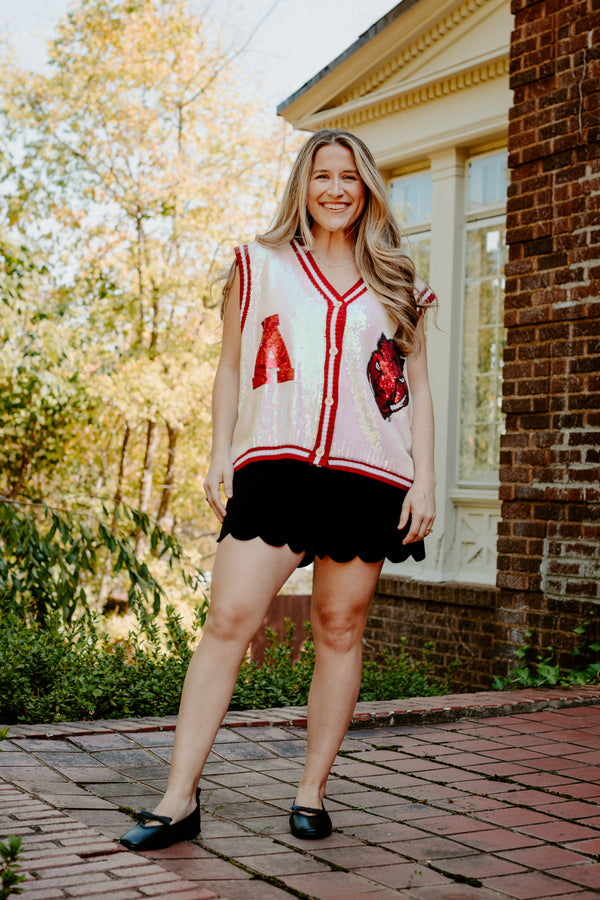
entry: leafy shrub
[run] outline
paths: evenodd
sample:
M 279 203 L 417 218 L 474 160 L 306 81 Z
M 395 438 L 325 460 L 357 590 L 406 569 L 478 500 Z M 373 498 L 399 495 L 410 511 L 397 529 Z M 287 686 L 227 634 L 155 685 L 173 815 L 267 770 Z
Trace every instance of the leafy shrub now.
M 197 608 L 197 620 L 192 630 L 186 630 L 172 607 L 167 607 L 164 625 L 159 627 L 141 607 L 138 611 L 140 629 L 121 641 L 111 641 L 92 617 L 65 624 L 57 613 L 49 615 L 43 627 L 31 616 L 24 621 L 14 616 L 5 617 L 0 624 L 0 720 L 6 723 L 23 722 L 29 723 L 172 714 L 177 712 L 185 673 L 206 614 L 206 604 Z M 306 704 L 314 662 L 314 646 L 309 636 L 298 660 L 294 661 L 292 647 L 293 625 L 287 622 L 285 638 L 281 642 L 271 630 L 263 664 L 244 659 L 229 708 L 236 710 Z M 365 663 L 360 699 L 375 700 L 444 693 L 450 689 L 451 670 L 444 679 L 431 679 L 428 673 L 431 646 L 427 645 L 422 663 L 415 663 L 409 658 L 403 645 L 397 659 L 388 653 L 381 664 Z
M 442 679 L 430 676 L 430 659 L 434 644 L 429 642 L 424 645 L 422 662 L 413 661 L 406 651 L 406 639 L 402 637 L 397 656 L 384 649 L 382 663 L 369 662 L 364 665 L 359 700 L 368 701 L 395 699 L 418 696 L 435 696 L 450 693 L 452 689 L 451 677 L 459 664 L 455 662 L 451 664 L 447 673 Z
M 505 690 L 517 687 L 535 687 L 549 685 L 577 685 L 597 683 L 600 677 L 600 641 L 591 641 L 588 636 L 588 630 L 593 620 L 588 620 L 575 628 L 573 632 L 579 639 L 578 644 L 570 654 L 573 665 L 562 667 L 556 662 L 555 648 L 551 646 L 536 654 L 535 659 L 530 659 L 533 646 L 533 631 L 525 632 L 526 642 L 515 652 L 515 656 L 523 662 L 512 670 L 506 677 L 495 676 L 492 683 L 493 690 Z
M 307 701 L 314 664 L 314 645 L 311 638 L 310 628 L 307 624 L 307 638 L 301 650 L 297 662 L 293 660 L 293 639 L 294 625 L 286 619 L 284 639 L 280 642 L 277 633 L 272 629 L 267 629 L 268 641 L 263 664 L 245 659 L 242 663 L 230 706 L 234 710 L 271 708 L 285 706 L 304 705 Z
M 86 583 L 96 574 L 99 563 L 109 553 L 113 572 L 122 574 L 128 582 L 128 596 L 131 603 L 147 602 L 157 614 L 165 593 L 143 561 L 135 556 L 131 533 L 138 529 L 148 536 L 152 551 L 166 559 L 171 567 L 177 563 L 185 584 L 195 590 L 203 579 L 202 573 L 186 564 L 181 546 L 173 536 L 167 534 L 146 515 L 124 505 L 117 507 L 113 514 L 115 529 L 108 522 L 108 511 L 104 522 L 73 511 L 52 509 L 45 504 L 7 498 L 0 495 L 0 613 L 33 614 L 39 622 L 44 622 L 47 615 L 57 612 L 65 622 L 89 611 Z
M 5 617 L 0 628 L 0 719 L 5 722 L 47 722 L 169 714 L 177 711 L 183 680 L 192 651 L 179 619 L 172 607 L 167 607 L 165 635 L 159 635 L 157 627 L 145 623 L 145 633 L 131 633 L 126 640 L 112 641 L 99 630 L 94 620 L 81 619 L 64 625 L 56 612 L 50 614 L 43 626 L 30 618 L 24 623 L 13 616 Z
M 6 844 L 0 840 L 0 900 L 6 900 L 11 895 L 22 894 L 23 888 L 19 885 L 26 877 L 17 871 L 20 867 L 18 860 L 20 856 L 21 842 L 21 838 L 14 835 L 10 835 Z

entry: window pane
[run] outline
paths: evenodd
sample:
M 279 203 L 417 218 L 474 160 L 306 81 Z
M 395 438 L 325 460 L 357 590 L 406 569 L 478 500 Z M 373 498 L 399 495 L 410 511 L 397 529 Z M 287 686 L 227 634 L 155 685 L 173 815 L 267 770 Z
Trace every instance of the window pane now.
M 390 184 L 390 200 L 393 212 L 401 225 L 405 228 L 430 223 L 432 210 L 432 180 L 430 170 L 412 175 L 403 176 L 393 179 Z
M 415 265 L 417 273 L 424 281 L 428 282 L 429 278 L 430 262 L 430 234 L 429 231 L 412 235 L 407 237 L 409 249 L 409 254 Z
M 506 261 L 505 230 L 503 220 L 489 220 L 484 224 L 475 223 L 467 229 L 466 274 L 463 337 L 461 393 L 461 426 L 459 476 L 461 481 L 492 483 L 498 481 L 499 451 L 499 437 L 503 429 L 503 418 L 501 410 L 502 374 L 502 354 L 505 338 L 503 323 L 504 267 Z
M 467 210 L 468 214 L 475 214 L 479 211 L 495 207 L 505 207 L 508 181 L 507 156 L 506 150 L 489 156 L 473 158 L 469 163 L 468 170 L 468 191 Z

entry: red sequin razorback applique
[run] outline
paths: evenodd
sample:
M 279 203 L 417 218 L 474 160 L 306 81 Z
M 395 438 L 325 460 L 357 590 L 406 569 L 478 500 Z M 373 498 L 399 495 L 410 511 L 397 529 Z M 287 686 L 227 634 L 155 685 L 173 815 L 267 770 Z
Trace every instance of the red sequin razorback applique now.
M 400 355 L 394 341 L 388 338 L 382 333 L 378 341 L 377 348 L 371 355 L 367 368 L 367 374 L 379 409 L 384 419 L 389 419 L 391 415 L 407 405 L 409 401 L 408 387 L 404 375 L 404 360 Z

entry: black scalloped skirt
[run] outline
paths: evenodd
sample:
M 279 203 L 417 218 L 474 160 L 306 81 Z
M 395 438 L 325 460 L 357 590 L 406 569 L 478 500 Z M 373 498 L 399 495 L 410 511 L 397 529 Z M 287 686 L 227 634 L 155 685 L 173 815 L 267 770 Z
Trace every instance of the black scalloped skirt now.
M 278 547 L 287 544 L 294 553 L 306 553 L 299 566 L 309 565 L 316 557 L 329 557 L 337 562 L 347 562 L 357 557 L 366 562 L 377 562 L 386 558 L 396 563 L 411 557 L 418 561 L 425 559 L 424 541 L 402 545 L 408 526 L 399 532 L 397 527 L 406 490 L 363 475 L 313 466 L 305 462 L 293 460 L 275 460 L 251 463 L 234 473 L 232 498 L 227 501 L 226 514 L 218 540 L 229 534 L 241 541 L 261 537 L 267 544 Z

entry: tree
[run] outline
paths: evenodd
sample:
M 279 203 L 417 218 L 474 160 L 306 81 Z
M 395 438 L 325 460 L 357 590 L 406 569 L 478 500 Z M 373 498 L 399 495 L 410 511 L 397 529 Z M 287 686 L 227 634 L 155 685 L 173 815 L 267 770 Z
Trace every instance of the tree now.
M 0 231 L 0 494 L 10 498 L 20 495 L 27 485 L 39 494 L 45 478 L 59 463 L 78 419 L 85 418 L 85 396 L 72 343 L 61 328 L 61 309 L 53 303 L 47 270 L 41 257 L 24 244 L 16 244 Z
M 73 370 L 74 386 L 86 396 L 73 435 L 62 437 L 56 420 L 46 426 L 61 448 L 61 488 L 92 509 L 112 500 L 115 510 L 124 499 L 170 528 L 202 534 L 198 473 L 208 445 L 209 395 L 219 335 L 211 281 L 230 257 L 232 241 L 251 235 L 268 221 L 289 161 L 285 133 L 263 122 L 237 79 L 232 60 L 216 39 L 180 0 L 83 0 L 62 19 L 50 48 L 50 70 L 43 74 L 20 72 L 8 61 L 3 80 L 3 132 L 17 149 L 7 175 L 6 217 L 10 226 L 38 242 L 52 274 L 51 306 L 62 313 L 49 319 L 70 346 L 57 365 L 62 374 Z M 137 550 L 144 550 L 144 530 L 137 531 Z M 27 476 L 18 481 L 18 490 L 27 490 Z

